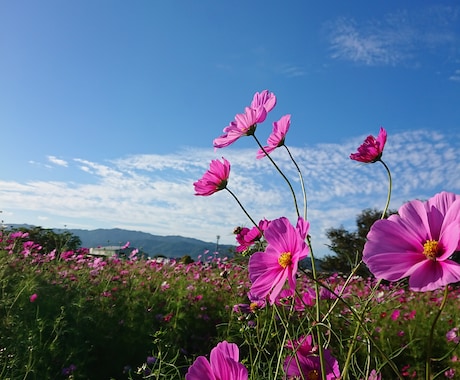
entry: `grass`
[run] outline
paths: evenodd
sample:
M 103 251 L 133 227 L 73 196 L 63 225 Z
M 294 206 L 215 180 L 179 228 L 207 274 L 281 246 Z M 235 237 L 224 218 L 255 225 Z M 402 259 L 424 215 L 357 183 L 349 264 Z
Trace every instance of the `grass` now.
M 307 307 L 301 303 L 293 304 L 293 297 L 286 297 L 274 308 L 257 307 L 248 304 L 246 295 L 250 285 L 244 262 L 235 262 L 211 256 L 202 262 L 188 263 L 114 258 L 104 259 L 89 256 L 86 250 L 63 252 L 44 252 L 24 235 L 3 232 L 0 250 L 0 379 L 99 379 L 183 378 L 189 366 L 198 355 L 207 355 L 217 342 L 225 339 L 239 344 L 242 361 L 248 367 L 251 379 L 282 379 L 283 344 L 291 337 L 311 333 L 313 326 L 319 323 L 323 326 L 324 341 L 342 367 L 353 341 L 353 354 L 350 361 L 349 379 L 365 378 L 371 369 L 377 369 L 387 379 L 395 377 L 384 356 L 376 349 L 377 344 L 393 360 L 402 378 L 423 378 L 428 335 L 443 296 L 442 292 L 411 293 L 404 284 L 380 285 L 365 311 L 361 313 L 375 281 L 355 277 L 345 285 L 346 278 L 337 275 L 325 276 L 321 281 L 330 291 L 322 290 L 321 315 L 328 317 L 317 321 L 312 307 Z M 447 341 L 446 333 L 459 326 L 459 289 L 450 286 L 447 304 L 435 327 L 433 373 L 443 380 L 460 371 L 459 352 L 456 338 Z M 303 295 L 314 285 L 306 273 L 299 279 L 298 294 Z M 355 337 L 356 315 L 363 315 L 362 326 Z M 338 300 L 336 296 L 340 291 L 344 295 Z

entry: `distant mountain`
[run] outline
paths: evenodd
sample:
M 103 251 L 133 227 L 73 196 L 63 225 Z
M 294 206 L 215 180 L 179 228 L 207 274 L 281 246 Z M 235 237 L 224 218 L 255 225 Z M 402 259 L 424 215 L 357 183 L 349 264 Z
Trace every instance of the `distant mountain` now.
M 162 255 L 168 257 L 180 258 L 185 255 L 188 255 L 195 259 L 209 249 L 210 254 L 216 251 L 216 242 L 205 242 L 197 239 L 178 236 L 160 236 L 138 231 L 133 231 L 116 228 L 112 229 L 100 229 L 92 230 L 68 229 L 71 233 L 77 236 L 81 239 L 83 247 L 93 247 L 113 245 L 123 245 L 129 241 L 131 247 L 137 248 L 151 256 Z M 217 248 L 222 255 L 227 255 L 234 250 L 234 246 L 228 245 L 219 245 Z
M 80 238 L 82 243 L 82 247 L 89 248 L 93 248 L 105 246 L 114 246 L 118 245 L 122 246 L 130 241 L 130 247 L 137 248 L 151 257 L 161 255 L 171 258 L 179 258 L 188 255 L 195 260 L 206 251 L 209 250 L 209 254 L 216 252 L 216 242 L 207 242 L 192 238 L 188 238 L 180 236 L 159 236 L 143 232 L 114 228 L 112 229 L 97 229 L 93 230 L 75 229 L 68 229 L 67 231 Z M 219 245 L 217 248 L 220 254 L 224 256 L 232 256 L 235 247 L 231 245 Z M 22 227 L 31 228 L 34 226 L 17 224 L 10 227 L 17 228 Z M 62 229 L 54 229 L 55 232 L 62 232 Z

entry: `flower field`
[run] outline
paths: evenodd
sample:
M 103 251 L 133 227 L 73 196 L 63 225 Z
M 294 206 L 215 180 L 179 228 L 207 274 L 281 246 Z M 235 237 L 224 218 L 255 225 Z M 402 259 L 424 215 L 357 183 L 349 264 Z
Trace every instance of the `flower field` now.
M 228 259 L 217 254 L 207 254 L 199 261 L 161 261 L 139 258 L 135 249 L 128 256 L 104 258 L 91 256 L 86 249 L 45 251 L 23 231 L 2 231 L 0 251 L 0 379 L 96 379 L 275 380 L 325 380 L 460 379 L 459 338 L 460 312 L 460 265 L 456 257 L 460 251 L 460 196 L 444 190 L 426 200 L 410 200 L 388 216 L 392 187 L 391 171 L 382 158 L 387 138 L 386 130 L 382 126 L 377 137 L 369 135 L 349 158 L 364 164 L 381 164 L 388 175 L 388 197 L 381 216 L 367 230 L 363 250 L 348 249 L 351 273 L 324 273 L 315 255 L 307 212 L 307 193 L 302 172 L 284 141 L 292 123 L 288 114 L 275 121 L 265 147 L 256 136 L 257 125 L 263 123 L 276 104 L 276 95 L 265 90 L 255 94 L 249 107 L 235 117 L 214 142 L 214 149 L 226 148 L 245 136 L 251 136 L 259 147 L 255 159 L 268 159 L 288 186 L 297 218 L 295 225 L 286 216 L 255 222 L 230 186 L 231 163 L 224 158 L 212 160 L 203 177 L 194 183 L 195 195 L 208 197 L 218 192 L 228 192 L 254 226 L 235 228 L 236 257 Z M 283 147 L 298 172 L 302 198 L 298 198 L 288 177 L 283 173 L 269 153 Z M 370 274 L 368 278 L 356 276 L 360 267 L 365 264 Z
M 85 250 L 58 253 L 44 252 L 23 234 L 3 231 L 0 255 L 1 270 L 0 379 L 111 379 L 147 378 L 182 379 L 189 366 L 198 355 L 207 355 L 213 346 L 223 340 L 236 343 L 253 379 L 282 378 L 284 374 L 273 375 L 279 359 L 277 348 L 285 334 L 308 333 L 315 314 L 313 284 L 306 275 L 300 287 L 302 294 L 312 295 L 292 303 L 292 296 L 280 297 L 272 308 L 265 307 L 264 302 L 249 304 L 247 293 L 251 286 L 245 261 L 230 261 L 210 255 L 202 261 L 186 264 L 178 262 L 160 263 L 153 260 L 121 259 L 116 257 L 105 259 L 89 256 Z M 357 316 L 363 315 L 365 328 L 393 359 L 402 378 L 423 378 L 427 336 L 443 298 L 443 291 L 411 292 L 404 283 L 381 285 L 376 291 L 364 314 L 359 313 L 373 288 L 374 281 L 356 277 L 347 278 L 337 275 L 328 275 L 320 280 L 330 291 L 322 290 L 321 299 L 332 355 L 341 363 L 345 363 Z M 457 329 L 460 324 L 460 290 L 449 287 L 447 303 L 436 325 L 433 351 L 440 360 L 434 364 L 438 378 L 455 378 L 455 372 L 460 370 Z M 368 338 L 362 332 L 356 336 L 351 378 L 365 378 L 363 365 L 370 349 L 374 352 Z M 371 370 L 377 367 L 384 379 L 396 378 L 383 359 L 376 359 Z M 334 294 L 342 295 L 343 303 Z

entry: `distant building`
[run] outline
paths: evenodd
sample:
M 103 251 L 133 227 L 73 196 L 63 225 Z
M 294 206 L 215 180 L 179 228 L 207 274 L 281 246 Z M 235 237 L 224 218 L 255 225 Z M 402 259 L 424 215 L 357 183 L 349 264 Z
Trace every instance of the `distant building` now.
M 117 255 L 125 255 L 127 250 L 122 246 L 103 246 L 105 247 L 101 247 L 91 248 L 89 250 L 89 255 L 103 257 L 111 257 Z

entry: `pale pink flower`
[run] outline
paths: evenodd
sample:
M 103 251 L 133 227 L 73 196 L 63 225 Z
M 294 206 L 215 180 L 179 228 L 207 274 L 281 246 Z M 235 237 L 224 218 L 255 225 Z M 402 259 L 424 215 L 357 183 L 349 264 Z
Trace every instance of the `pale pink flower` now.
M 260 116 L 257 121 L 257 123 L 262 123 L 265 119 L 267 114 L 275 107 L 276 103 L 276 97 L 273 92 L 272 94 L 268 90 L 264 90 L 260 93 L 258 92 L 254 94 L 252 103 L 251 104 L 251 108 L 258 110 L 262 107 L 265 109 L 265 113 L 260 111 Z
M 376 371 L 374 368 L 370 373 L 368 379 L 366 380 L 381 380 L 381 374 L 376 372 Z
M 266 115 L 265 107 L 261 107 L 258 109 L 254 109 L 246 106 L 244 113 L 235 115 L 235 120 L 231 122 L 228 126 L 224 128 L 223 133 L 220 137 L 214 139 L 213 144 L 214 148 L 221 148 L 226 147 L 230 145 L 241 137 L 253 135 L 256 129 L 257 123 L 261 118 L 265 119 Z
M 284 362 L 284 369 L 288 379 L 304 379 L 322 379 L 320 358 L 317 346 L 313 346 L 312 335 L 302 336 L 300 339 L 292 341 L 288 341 L 287 348 L 291 349 L 295 353 L 292 355 L 288 355 Z M 328 349 L 323 349 L 323 354 L 325 362 L 325 376 L 326 380 L 334 380 L 340 378 L 340 369 L 337 359 L 333 357 Z
M 268 227 L 269 221 L 264 219 L 259 222 L 258 227 L 255 226 L 250 229 L 246 227 L 239 228 L 235 230 L 236 235 L 236 239 L 239 244 L 236 248 L 236 252 L 243 252 L 250 247 L 255 244 L 255 242 L 260 240 L 265 229 Z
M 456 344 L 458 344 L 460 342 L 460 338 L 457 333 L 459 329 L 456 327 L 454 327 L 446 333 L 446 338 L 448 342 L 453 342 Z
M 189 368 L 187 373 L 185 376 L 185 380 L 248 380 L 248 372 L 245 366 L 239 362 L 239 350 L 236 344 L 224 341 L 219 343 L 211 350 L 209 362 L 204 356 L 199 356 Z
M 273 123 L 273 130 L 267 140 L 267 146 L 264 146 L 264 150 L 260 149 L 257 154 L 257 159 L 261 159 L 261 158 L 265 157 L 266 153 L 269 154 L 274 150 L 279 147 L 283 146 L 285 142 L 285 137 L 289 129 L 290 125 L 290 119 L 291 115 L 286 115 L 281 117 L 279 121 Z
M 365 163 L 373 163 L 380 160 L 383 152 L 387 137 L 387 133 L 383 127 L 381 127 L 377 138 L 371 135 L 368 136 L 360 147 L 358 147 L 357 152 L 350 155 L 350 158 L 353 160 Z
M 267 90 L 265 90 L 260 93 L 255 93 L 250 107 L 246 107 L 244 113 L 236 115 L 234 120 L 227 126 L 223 130 L 224 133 L 213 141 L 213 146 L 216 148 L 222 148 L 230 145 L 240 138 L 240 137 L 254 135 L 258 123 L 265 121 L 267 114 L 273 109 L 276 104 L 276 99 L 275 95 Z
M 442 192 L 424 202 L 416 200 L 404 204 L 399 210 L 398 214 L 391 215 L 388 219 L 379 220 L 374 223 L 367 236 L 367 240 L 363 252 L 363 260 L 376 277 L 392 281 L 396 281 L 409 276 L 409 285 L 412 290 L 419 291 L 431 291 L 452 283 L 460 281 L 460 265 L 449 258 L 460 248 L 460 196 L 453 193 Z
M 230 163 L 226 159 L 222 157 L 223 163 L 218 160 L 212 160 L 210 166 L 209 170 L 204 174 L 202 178 L 194 183 L 195 195 L 208 196 L 213 194 L 218 191 L 225 189 L 227 185 L 230 171 Z
M 269 303 L 273 304 L 284 285 L 287 279 L 290 289 L 295 289 L 296 285 L 296 275 L 299 261 L 308 255 L 308 247 L 305 242 L 305 236 L 308 231 L 309 223 L 300 217 L 296 228 L 293 227 L 287 218 L 283 217 L 278 219 L 271 221 L 265 232 L 265 239 L 268 243 L 265 252 L 257 252 L 252 255 L 249 262 L 249 274 L 252 285 L 250 290 L 253 295 L 262 298 L 269 296 Z

